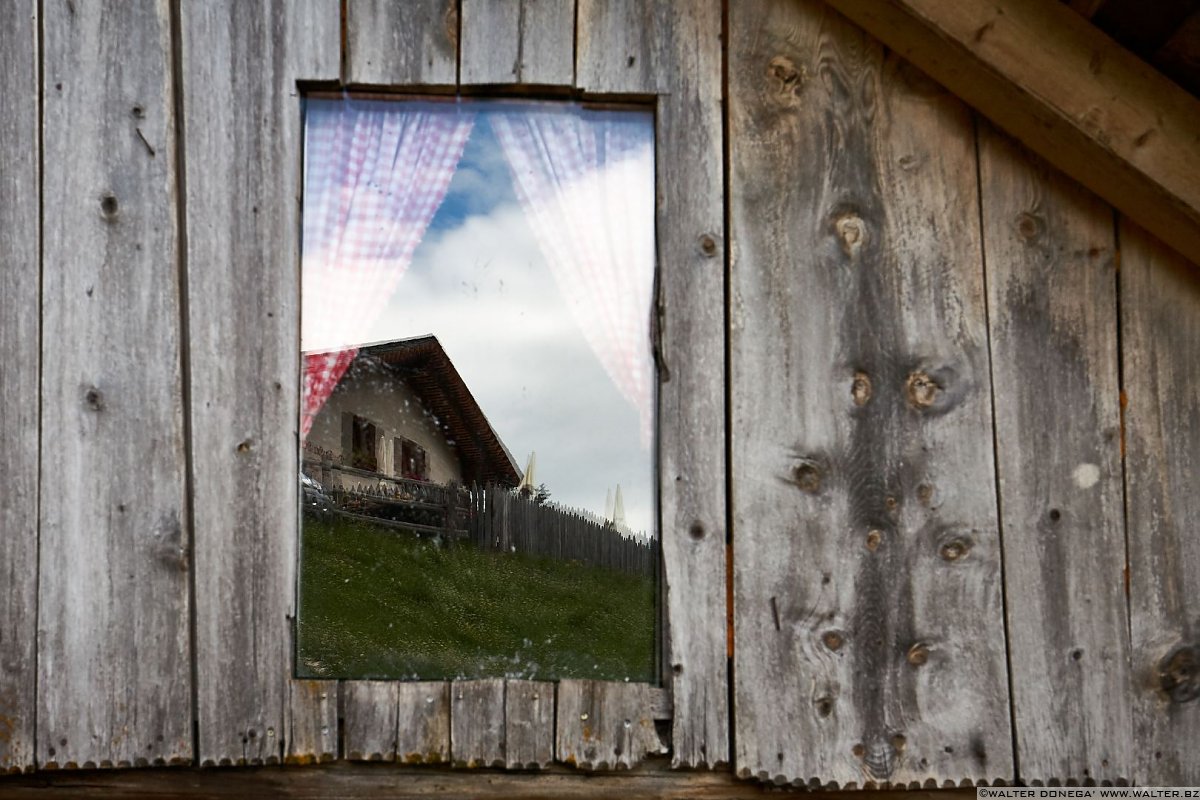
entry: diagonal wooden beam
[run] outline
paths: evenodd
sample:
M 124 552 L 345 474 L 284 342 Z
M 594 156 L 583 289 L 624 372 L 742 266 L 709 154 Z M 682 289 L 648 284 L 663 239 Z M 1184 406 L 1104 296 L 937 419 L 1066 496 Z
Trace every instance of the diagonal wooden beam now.
M 1042 0 L 999 0 L 952 2 L 945 0 L 826 0 L 830 5 L 930 75 L 1012 135 L 1195 263 L 1200 265 L 1200 102 L 1104 35 L 1064 4 Z

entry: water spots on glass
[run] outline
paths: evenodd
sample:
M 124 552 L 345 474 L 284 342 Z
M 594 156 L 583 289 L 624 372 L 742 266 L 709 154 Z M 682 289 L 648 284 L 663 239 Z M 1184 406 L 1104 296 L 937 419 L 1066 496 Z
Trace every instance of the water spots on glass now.
M 652 113 L 646 109 L 584 109 L 577 105 L 488 101 L 428 102 L 311 99 L 307 105 L 302 284 L 301 546 L 297 669 L 304 677 L 427 679 L 494 677 L 654 680 L 658 559 L 652 464 L 654 369 L 647 328 L 654 273 L 654 166 Z

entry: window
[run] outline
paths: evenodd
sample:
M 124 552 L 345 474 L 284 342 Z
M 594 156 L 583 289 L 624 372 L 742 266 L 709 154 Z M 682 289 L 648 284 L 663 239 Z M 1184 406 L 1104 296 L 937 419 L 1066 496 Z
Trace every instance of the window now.
M 425 449 L 411 440 L 397 437 L 394 441 L 394 452 L 395 474 L 400 477 L 417 480 L 427 480 L 429 476 Z
M 369 471 L 377 471 L 378 463 L 376 446 L 377 428 L 373 423 L 362 417 L 356 415 L 352 416 L 350 465 L 356 468 Z
M 648 681 L 656 676 L 658 554 L 652 463 L 655 371 L 648 338 L 654 264 L 653 114 L 642 109 L 489 101 L 422 101 L 310 100 L 307 109 L 302 280 L 303 438 L 324 441 L 337 414 L 352 415 L 351 467 L 381 473 L 370 485 L 340 475 L 331 508 L 303 517 L 298 664 L 305 676 L 342 678 L 569 677 Z

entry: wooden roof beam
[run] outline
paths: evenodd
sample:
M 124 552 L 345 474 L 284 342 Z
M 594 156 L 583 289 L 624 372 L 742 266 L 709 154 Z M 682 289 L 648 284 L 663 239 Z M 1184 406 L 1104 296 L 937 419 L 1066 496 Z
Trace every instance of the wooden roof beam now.
M 1062 3 L 1043 0 L 989 0 L 985 2 L 948 2 L 944 0 L 826 0 L 830 5 L 917 66 L 1054 165 L 1100 196 L 1196 264 L 1200 264 L 1200 102 L 1124 49 Z

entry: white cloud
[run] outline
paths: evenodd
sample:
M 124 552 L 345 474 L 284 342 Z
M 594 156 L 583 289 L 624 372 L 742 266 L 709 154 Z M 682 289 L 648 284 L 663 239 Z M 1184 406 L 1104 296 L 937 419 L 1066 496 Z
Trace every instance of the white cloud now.
M 386 310 L 371 330 L 370 341 L 436 334 L 475 397 L 522 468 L 531 449 L 538 453 L 536 480 L 546 483 L 556 502 L 602 513 L 606 490 L 622 485 L 627 521 L 634 530 L 652 530 L 653 495 L 650 454 L 641 446 L 637 412 L 618 392 L 591 351 L 562 299 L 519 206 L 506 202 L 485 215 L 468 216 L 459 227 L 429 233 Z

